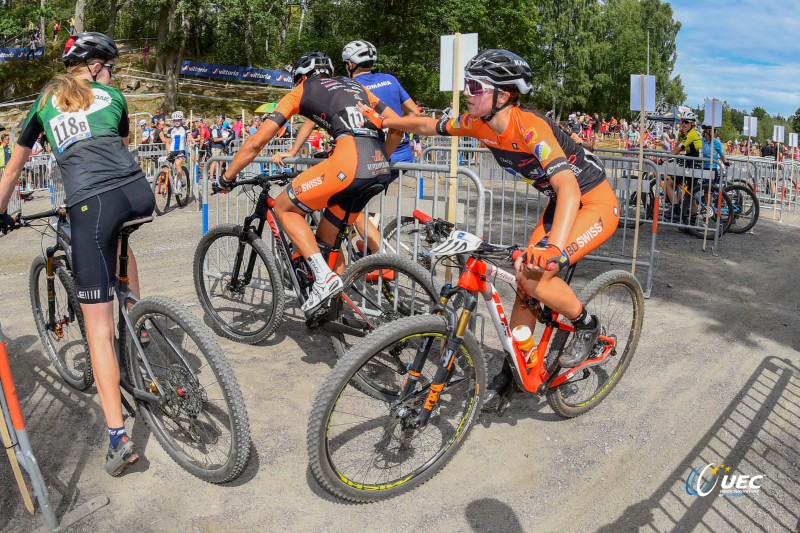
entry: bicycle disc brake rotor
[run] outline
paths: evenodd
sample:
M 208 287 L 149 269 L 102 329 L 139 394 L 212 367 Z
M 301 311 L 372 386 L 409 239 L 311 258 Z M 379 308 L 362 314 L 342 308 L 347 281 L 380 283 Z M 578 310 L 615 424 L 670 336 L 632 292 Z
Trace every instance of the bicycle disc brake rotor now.
M 181 364 L 176 363 L 169 366 L 167 373 L 167 385 L 165 388 L 169 397 L 169 403 L 179 412 L 183 412 L 192 419 L 196 419 L 202 410 L 204 403 L 208 402 L 207 392 L 199 384 L 187 369 Z

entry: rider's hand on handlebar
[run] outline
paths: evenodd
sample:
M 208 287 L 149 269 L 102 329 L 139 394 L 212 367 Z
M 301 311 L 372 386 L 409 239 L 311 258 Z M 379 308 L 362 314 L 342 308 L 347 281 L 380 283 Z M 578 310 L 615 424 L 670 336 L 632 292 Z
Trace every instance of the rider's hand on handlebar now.
M 212 194 L 226 194 L 232 190 L 234 182 L 225 180 L 223 176 L 219 176 L 212 184 Z
M 283 159 L 290 157 L 294 157 L 288 152 L 277 152 L 279 153 L 275 153 L 272 157 L 272 161 L 273 163 L 282 167 L 284 166 Z
M 366 118 L 375 126 L 380 130 L 384 128 L 383 124 L 384 120 L 384 117 L 378 113 L 372 108 L 360 102 L 358 104 L 358 108 L 362 115 Z
M 566 254 L 559 248 L 555 245 L 550 244 L 543 246 L 529 245 L 523 254 L 516 258 L 515 263 L 515 271 L 522 272 L 523 267 L 540 272 L 547 271 L 559 271 L 569 265 L 569 260 Z
M 6 213 L 8 212 L 0 213 L 0 232 L 4 233 L 4 234 L 17 228 L 21 225 L 19 221 L 13 217 L 12 217 Z

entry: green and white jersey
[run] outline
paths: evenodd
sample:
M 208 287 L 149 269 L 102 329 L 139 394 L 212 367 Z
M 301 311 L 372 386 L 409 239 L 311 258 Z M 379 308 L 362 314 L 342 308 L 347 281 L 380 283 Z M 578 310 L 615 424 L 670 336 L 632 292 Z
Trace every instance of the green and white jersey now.
M 143 177 L 143 173 L 121 140 L 129 135 L 129 126 L 126 100 L 120 91 L 112 87 L 95 82 L 89 82 L 95 98 L 89 109 L 73 112 L 64 112 L 57 107 L 55 96 L 43 102 L 43 94 L 38 97 L 27 117 L 17 144 L 31 149 L 41 133 L 45 134 L 61 171 L 65 189 L 67 207 L 71 206 L 85 199 Z

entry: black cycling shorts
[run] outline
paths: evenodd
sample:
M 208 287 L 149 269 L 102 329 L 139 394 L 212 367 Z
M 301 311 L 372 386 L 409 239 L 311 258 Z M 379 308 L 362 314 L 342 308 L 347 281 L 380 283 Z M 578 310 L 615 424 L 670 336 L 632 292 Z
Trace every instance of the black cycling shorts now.
M 143 177 L 120 187 L 104 192 L 79 202 L 68 209 L 71 228 L 72 244 L 73 270 L 79 302 L 86 304 L 109 302 L 113 300 L 114 288 L 116 278 L 117 246 L 120 228 L 124 222 L 152 215 L 155 204 L 155 198 L 147 179 Z

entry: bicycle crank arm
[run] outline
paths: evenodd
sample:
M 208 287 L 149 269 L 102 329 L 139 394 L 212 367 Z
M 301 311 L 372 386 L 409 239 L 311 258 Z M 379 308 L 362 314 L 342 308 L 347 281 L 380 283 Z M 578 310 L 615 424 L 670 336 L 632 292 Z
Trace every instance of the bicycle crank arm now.
M 352 327 L 338 322 L 331 321 L 324 319 L 319 323 L 319 327 L 329 332 L 345 334 L 360 337 L 365 337 L 369 331 L 362 329 Z

